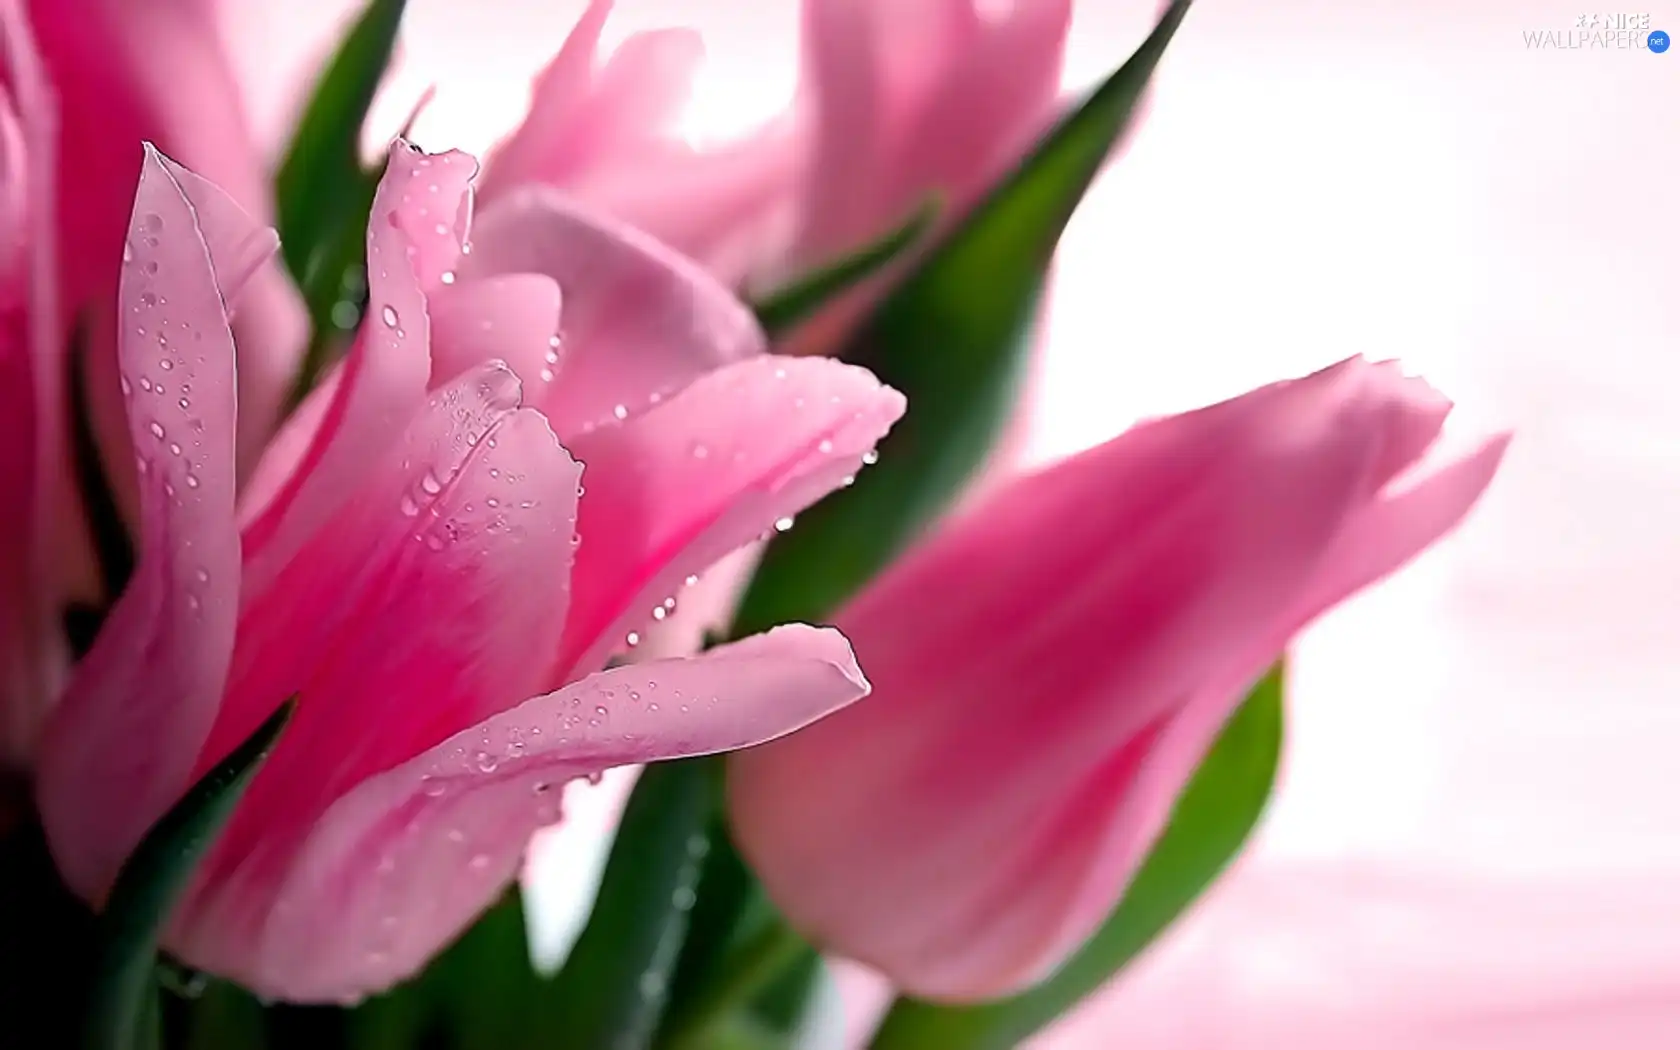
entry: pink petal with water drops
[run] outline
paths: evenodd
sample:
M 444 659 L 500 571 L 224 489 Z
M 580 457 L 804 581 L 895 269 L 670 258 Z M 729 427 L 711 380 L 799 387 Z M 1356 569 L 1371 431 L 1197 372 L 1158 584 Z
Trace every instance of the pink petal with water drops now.
M 863 369 L 824 359 L 788 359 L 764 356 L 720 370 L 692 384 L 682 394 L 639 417 L 577 435 L 568 445 L 585 465 L 587 494 L 578 520 L 582 548 L 573 579 L 574 601 L 556 673 L 558 682 L 599 666 L 613 653 L 635 644 L 642 628 L 671 611 L 686 579 L 783 522 L 846 482 L 904 410 L 904 398 Z
M 541 403 L 541 385 L 553 382 L 561 360 L 561 292 L 554 280 L 539 274 L 515 274 L 460 282 L 441 288 L 427 297 L 431 321 L 432 386 L 437 386 L 463 371 L 488 360 L 504 360 L 524 382 L 530 402 Z
M 579 467 L 566 455 L 540 415 L 528 409 L 511 412 L 473 447 L 454 478 L 421 479 L 411 491 L 413 512 L 387 503 L 385 530 L 351 540 L 384 573 L 348 600 L 355 604 L 332 637 L 301 639 L 298 708 L 290 728 L 249 789 L 238 811 L 202 868 L 198 884 L 169 943 L 193 961 L 243 979 L 254 966 L 285 966 L 270 938 L 291 936 L 301 920 L 282 898 L 293 881 L 321 877 L 307 847 L 323 815 L 369 778 L 390 771 L 469 728 L 516 706 L 535 691 L 542 668 L 528 657 L 557 632 L 563 619 Z M 318 949 L 357 959 L 366 945 L 348 937 L 352 900 L 338 899 L 309 920 Z M 339 926 L 340 935 L 320 941 L 321 922 Z M 355 897 L 367 886 L 334 885 L 333 891 Z M 376 880 L 372 857 L 358 878 Z M 436 415 L 453 414 L 446 399 Z
M 531 390 L 532 403 L 544 411 L 564 441 L 585 428 L 637 413 L 723 365 L 762 353 L 765 339 L 750 311 L 698 266 L 633 228 L 583 208 L 555 191 L 529 187 L 484 209 L 475 230 L 473 253 L 463 260 L 461 280 L 508 273 L 542 273 L 556 280 L 563 296 L 562 335 L 566 357 L 559 379 L 540 392 Z
M 55 857 L 67 881 L 82 894 L 99 896 L 145 830 L 187 786 L 196 755 L 216 714 L 230 660 L 238 601 L 240 546 L 233 515 L 235 419 L 234 351 L 210 250 L 195 221 L 195 205 L 214 212 L 213 189 L 199 180 L 184 188 L 161 157 L 148 146 L 138 188 L 118 304 L 125 323 L 119 348 L 141 499 L 141 525 L 134 575 L 51 718 L 41 760 L 37 796 Z
M 389 590 L 393 559 L 403 558 L 404 541 L 425 523 L 416 521 L 454 488 L 475 451 L 519 405 L 520 385 L 516 376 L 498 361 L 469 370 L 431 394 L 391 446 L 370 459 L 364 481 L 357 491 L 280 572 L 259 599 L 245 602 L 228 689 L 217 722 L 199 761 L 201 772 L 247 737 L 280 702 L 304 689 L 320 660 L 338 641 L 360 629 L 365 605 Z M 564 605 L 568 591 L 563 579 L 553 590 L 553 601 Z
M 425 276 L 440 284 L 442 274 L 455 266 L 466 233 L 464 216 L 470 215 L 469 185 L 476 164 L 462 153 L 427 156 L 400 141 L 391 146 L 388 168 L 378 187 L 368 226 L 368 318 L 345 360 L 339 382 L 306 451 L 260 515 L 245 528 L 247 590 L 258 595 L 315 530 L 362 484 L 369 459 L 398 438 L 411 415 L 422 405 L 431 370 Z M 296 456 L 298 441 L 291 436 L 274 455 Z M 285 469 L 265 464 L 258 467 L 259 475 Z
M 110 302 L 117 258 L 141 159 L 141 142 L 148 140 L 207 178 L 260 221 L 269 221 L 272 199 L 265 163 L 247 128 L 236 77 L 223 46 L 214 5 L 200 0 L 157 0 L 139 5 L 125 0 L 93 0 L 69 5 L 53 0 L 34 0 L 26 5 L 54 86 L 59 117 L 53 162 L 66 310 L 79 311 L 96 301 Z M 300 297 L 276 260 L 265 263 L 255 274 L 242 311 L 234 319 L 239 355 L 240 454 L 242 467 L 259 452 L 275 421 L 273 414 L 307 334 L 307 319 Z M 96 343 L 95 358 L 108 367 L 114 356 L 114 332 Z M 120 421 L 120 404 L 107 406 Z
M 267 893 L 268 907 L 256 914 L 211 895 L 186 908 L 175 942 L 186 960 L 226 973 L 262 994 L 306 1001 L 346 999 L 382 989 L 413 973 L 497 896 L 514 876 L 532 832 L 556 819 L 555 801 L 565 781 L 615 766 L 750 746 L 795 730 L 869 691 L 844 638 L 833 630 L 789 626 L 693 657 L 604 671 L 519 705 L 362 784 L 334 804 L 309 830 L 309 838 Z

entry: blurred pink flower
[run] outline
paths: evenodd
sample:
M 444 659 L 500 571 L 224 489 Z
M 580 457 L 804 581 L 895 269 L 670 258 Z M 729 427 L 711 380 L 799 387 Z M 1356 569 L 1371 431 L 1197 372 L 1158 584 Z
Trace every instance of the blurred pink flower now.
M 149 150 L 122 259 L 122 380 L 142 497 L 137 571 L 55 711 L 43 746 L 37 796 L 55 858 L 72 887 L 97 900 L 140 835 L 181 792 L 289 696 L 298 698 L 295 717 L 203 866 L 166 939 L 182 958 L 270 996 L 304 1000 L 351 998 L 401 980 L 456 934 L 511 880 L 532 830 L 555 819 L 560 785 L 611 766 L 741 747 L 793 730 L 869 689 L 838 632 L 793 625 L 694 657 L 599 670 L 682 592 L 684 579 L 841 484 L 903 410 L 903 398 L 851 365 L 769 358 L 749 314 L 722 288 L 668 249 L 538 192 L 512 195 L 486 209 L 467 244 L 474 162 L 458 152 L 429 156 L 399 142 L 376 198 L 368 238 L 370 318 L 346 359 L 294 416 L 237 500 L 234 476 L 234 346 L 224 311 L 276 243 L 214 186 Z
M 534 87 L 530 112 L 521 126 L 493 152 L 484 184 L 487 201 L 520 184 L 552 184 L 639 227 L 706 264 L 726 283 L 790 278 L 869 244 L 905 221 L 930 193 L 939 193 L 949 218 L 962 214 L 1025 151 L 1053 115 L 1072 0 L 1026 0 L 990 14 L 979 0 L 805 0 L 802 10 L 803 69 L 793 110 L 735 143 L 701 151 L 681 141 L 677 128 L 704 51 L 697 33 L 679 28 L 631 35 L 598 69 L 595 60 L 612 0 L 592 0 L 581 21 Z M 833 313 L 822 331 L 853 322 L 867 294 L 853 297 L 849 309 Z
M 1208 408 L 1143 424 L 1105 445 L 1006 486 L 945 525 L 837 615 L 875 683 L 874 698 L 796 736 L 740 756 L 731 764 L 730 801 L 738 840 L 779 906 L 822 947 L 874 966 L 911 993 L 939 999 L 986 998 L 1039 979 L 1107 916 L 1168 816 L 1172 802 L 1237 702 L 1300 629 L 1332 605 L 1399 567 L 1461 520 L 1491 480 L 1506 446 L 1503 435 L 1445 466 L 1396 482 L 1434 443 L 1451 404 L 1421 381 L 1357 357 L 1303 379 L 1275 384 Z M 845 769 L 844 778 L 812 777 L 812 769 Z
M 694 30 L 672 28 L 635 33 L 597 66 L 602 31 L 612 8 L 612 0 L 592 0 L 582 18 L 533 87 L 530 110 L 521 125 L 491 152 L 482 186 L 487 204 L 521 185 L 550 185 L 656 236 L 674 249 L 705 263 L 724 283 L 737 284 L 769 247 L 766 239 L 789 205 L 797 163 L 796 141 L 788 121 L 777 121 L 743 140 L 716 149 L 698 150 L 682 139 L 677 128 L 703 57 L 702 39 Z
M 1165 939 L 1100 997 L 1031 1043 L 1033 1050 L 1134 1046 L 1163 1050 L 1569 1050 L 1594 1046 L 1654 1050 L 1680 1045 L 1680 945 L 1669 934 L 1680 920 L 1671 885 L 1659 879 L 1439 875 L 1390 867 L 1255 860 L 1236 869 Z

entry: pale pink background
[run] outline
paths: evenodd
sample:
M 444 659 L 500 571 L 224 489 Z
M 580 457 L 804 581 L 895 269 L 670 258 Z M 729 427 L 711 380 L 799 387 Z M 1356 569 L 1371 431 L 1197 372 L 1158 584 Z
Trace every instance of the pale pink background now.
M 1218 1020 L 1169 1012 L 1136 1029 L 1173 966 L 1222 967 L 1224 990 L 1268 988 L 1276 1002 L 1363 1002 L 1450 988 L 1498 1016 L 1558 995 L 1680 975 L 1680 914 L 1659 902 L 1680 877 L 1680 563 L 1680 241 L 1680 52 L 1526 51 L 1522 31 L 1572 27 L 1578 3 L 1446 0 L 1202 0 L 1160 72 L 1157 105 L 1131 153 L 1095 190 L 1065 238 L 1035 454 L 1044 459 L 1104 440 L 1137 416 L 1191 406 L 1355 353 L 1400 357 L 1461 400 L 1464 423 L 1518 428 L 1507 468 L 1467 528 L 1401 577 L 1334 615 L 1300 644 L 1287 781 L 1245 872 L 1200 923 L 1211 931 L 1245 906 L 1271 927 L 1228 931 L 1213 950 L 1195 923 L 1149 968 L 1044 1047 L 1104 1046 L 1123 1029 L 1154 1047 L 1273 1047 L 1256 1023 L 1236 1042 Z M 428 82 L 441 90 L 417 131 L 425 146 L 482 149 L 518 117 L 530 73 L 557 47 L 582 2 L 412 0 L 403 69 L 380 104 L 380 132 L 389 134 Z M 707 31 L 712 61 L 693 114 L 696 135 L 723 135 L 773 111 L 792 89 L 793 0 L 622 0 L 610 35 L 653 24 L 692 23 Z M 303 8 L 344 9 L 342 0 L 297 5 L 231 0 L 234 41 L 245 63 L 266 73 L 252 95 L 258 118 L 277 138 L 288 106 L 285 85 L 334 31 Z M 1156 7 L 1148 0 L 1084 0 L 1078 11 L 1068 84 L 1085 85 L 1136 46 Z M 1380 873 L 1347 899 L 1417 898 L 1383 934 L 1348 919 L 1348 902 L 1289 890 L 1328 865 Z M 1680 32 L 1680 0 L 1647 0 L 1653 26 Z M 1624 1046 L 1603 1026 L 1581 1032 Z

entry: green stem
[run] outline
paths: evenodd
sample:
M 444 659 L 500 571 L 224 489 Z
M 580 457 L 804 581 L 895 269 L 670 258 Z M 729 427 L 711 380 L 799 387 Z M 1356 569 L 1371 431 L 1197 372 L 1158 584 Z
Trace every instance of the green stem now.
M 735 1012 L 747 1005 L 776 979 L 788 971 L 809 949 L 807 943 L 779 918 L 773 918 L 757 933 L 729 955 L 717 972 L 718 976 L 697 990 L 691 1006 L 674 1024 L 662 1050 L 708 1050 L 715 1035 L 728 1024 Z

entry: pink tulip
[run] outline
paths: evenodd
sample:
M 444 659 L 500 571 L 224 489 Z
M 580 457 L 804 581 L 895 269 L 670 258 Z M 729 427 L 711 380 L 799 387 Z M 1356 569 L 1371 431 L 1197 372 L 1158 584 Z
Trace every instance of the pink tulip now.
M 1499 437 L 1448 465 L 1397 484 L 1437 437 L 1451 404 L 1422 382 L 1356 358 L 1301 380 L 1279 383 L 1209 408 L 1143 424 L 1105 445 L 1003 488 L 942 528 L 838 614 L 875 684 L 874 698 L 785 741 L 741 755 L 732 765 L 730 800 L 739 841 L 777 903 L 817 944 L 881 970 L 900 986 L 922 996 L 963 1001 L 1009 992 L 1039 979 L 1105 919 L 1169 814 L 1173 801 L 1234 706 L 1297 631 L 1331 605 L 1399 567 L 1459 521 L 1492 478 L 1507 440 Z
M 770 238 L 788 211 L 797 161 L 796 141 L 782 120 L 743 140 L 715 150 L 698 150 L 681 140 L 678 125 L 704 54 L 699 34 L 684 28 L 634 33 L 597 67 L 601 37 L 613 0 L 592 0 L 580 21 L 533 87 L 530 109 L 523 123 L 491 153 L 483 183 L 483 198 L 490 203 L 519 186 L 552 186 L 652 234 L 684 254 L 703 261 L 725 283 L 737 283 L 770 247 Z
M 552 821 L 561 784 L 615 765 L 736 748 L 786 733 L 869 689 L 838 632 L 793 625 L 694 657 L 600 670 L 675 602 L 686 578 L 842 483 L 904 408 L 902 397 L 856 367 L 770 358 L 747 311 L 690 264 L 628 229 L 593 218 L 541 193 L 516 194 L 486 209 L 467 248 L 474 162 L 460 153 L 427 156 L 399 142 L 375 201 L 368 236 L 370 315 L 349 355 L 275 440 L 245 491 L 234 488 L 234 347 L 224 311 L 275 242 L 208 182 L 148 151 L 122 267 L 122 374 L 142 500 L 138 569 L 49 724 L 38 781 L 39 804 L 56 861 L 74 889 L 97 901 L 140 836 L 178 795 L 290 696 L 298 709 L 176 912 L 166 943 L 184 959 L 270 996 L 302 1000 L 352 998 L 404 978 L 458 932 L 511 880 L 532 831 Z
M 73 316 L 89 310 L 101 331 L 89 381 L 109 454 L 129 455 L 122 445 L 122 408 L 116 392 L 114 327 L 117 264 L 145 141 L 150 140 L 225 189 L 238 205 L 263 218 L 271 208 L 268 167 L 248 131 L 234 74 L 219 36 L 215 0 L 100 0 L 71 4 L 53 0 L 29 0 L 27 7 L 57 110 L 56 148 L 53 155 L 62 308 Z M 307 333 L 300 302 L 277 262 L 264 265 L 252 279 L 234 328 L 239 336 L 240 435 L 248 463 L 272 429 L 280 401 Z
M 131 460 L 116 377 L 116 288 L 120 251 L 144 139 L 155 139 L 221 184 L 243 205 L 264 212 L 268 203 L 267 174 L 244 129 L 209 0 L 55 2 L 0 1 L 5 110 L 0 303 L 5 316 L 0 359 L 6 386 L 0 413 L 0 480 L 18 504 L 8 508 L 0 555 L 0 761 L 26 765 L 64 669 L 57 639 L 59 610 L 69 597 L 98 597 L 67 460 L 65 356 L 73 324 L 86 319 L 92 334 L 86 379 L 93 425 L 109 464 Z M 304 334 L 301 306 L 278 266 L 268 265 L 253 277 L 239 321 L 242 439 L 247 452 L 259 451 Z M 133 487 L 121 469 L 112 472 L 120 501 L 131 510 Z
M 1165 1050 L 1570 1050 L 1599 1046 L 1628 1050 L 1664 1050 L 1680 1044 L 1680 921 L 1670 882 L 1657 878 L 1547 876 L 1543 878 L 1445 876 L 1370 866 L 1352 867 L 1270 861 L 1245 864 L 1214 890 L 1176 930 L 1090 1005 L 1031 1043 L 1033 1050 L 1082 1050 L 1129 1045 Z

